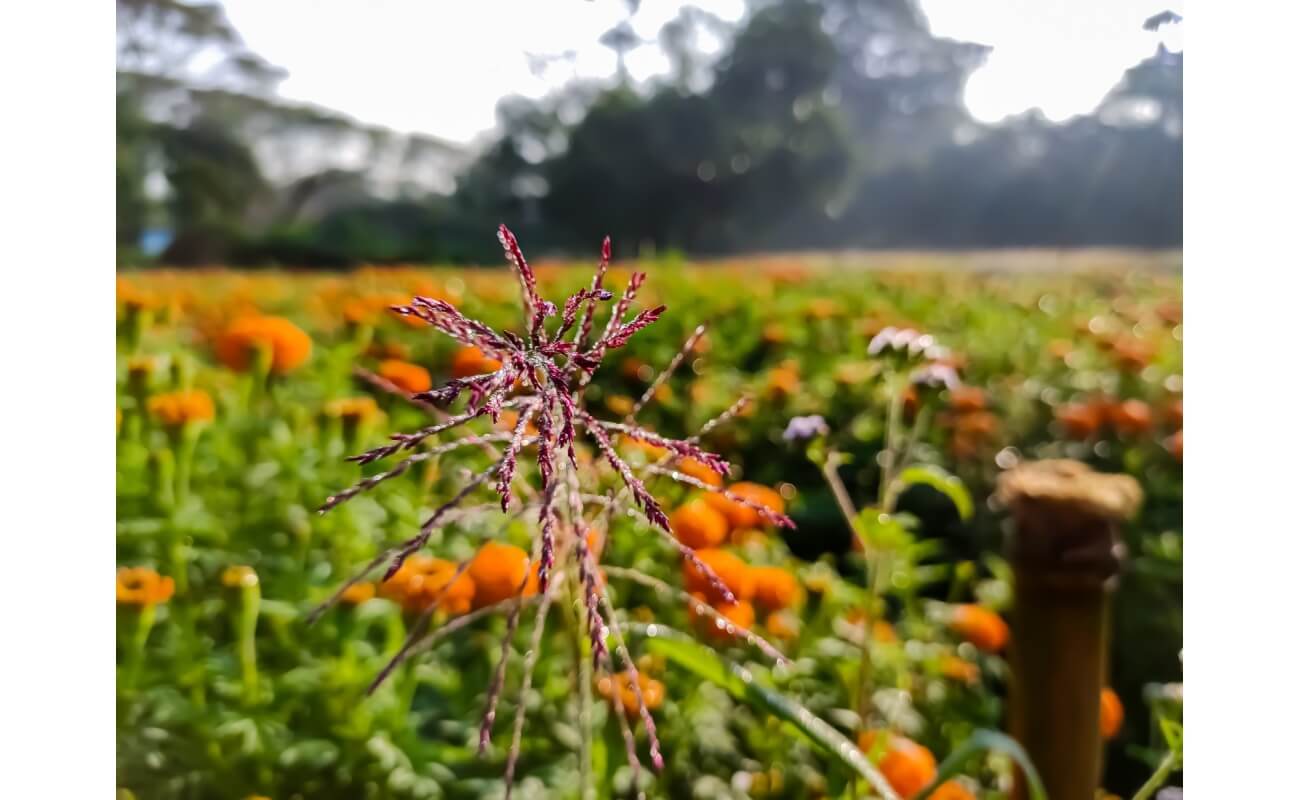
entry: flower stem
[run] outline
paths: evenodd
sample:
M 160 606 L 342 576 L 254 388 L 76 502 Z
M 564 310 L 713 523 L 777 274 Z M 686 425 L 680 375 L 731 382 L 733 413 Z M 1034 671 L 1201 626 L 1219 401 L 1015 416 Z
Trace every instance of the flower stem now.
M 1167 753 L 1151 776 L 1138 790 L 1131 800 L 1148 800 L 1159 789 L 1164 786 L 1169 777 L 1176 768 L 1179 760 L 1178 754 L 1172 751 Z
M 260 586 L 256 582 L 240 587 L 240 607 L 237 622 L 239 656 L 244 693 L 244 700 L 247 705 L 253 705 L 257 700 L 258 677 L 255 636 L 260 607 Z

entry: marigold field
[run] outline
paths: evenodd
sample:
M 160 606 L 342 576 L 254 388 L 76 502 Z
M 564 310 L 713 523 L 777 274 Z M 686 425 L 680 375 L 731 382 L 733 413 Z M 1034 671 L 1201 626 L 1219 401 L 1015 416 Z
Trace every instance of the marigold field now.
M 424 546 L 385 581 L 381 571 L 351 585 L 316 620 L 308 619 L 378 553 L 407 539 L 531 422 L 506 408 L 496 422 L 484 415 L 467 424 L 475 439 L 465 448 L 414 460 L 405 471 L 318 515 L 332 497 L 395 463 L 346 460 L 430 423 L 430 407 L 410 395 L 498 369 L 492 358 L 391 310 L 418 296 L 445 301 L 497 331 L 521 331 L 520 284 L 506 269 L 372 268 L 350 273 L 120 272 L 117 287 L 117 756 L 119 797 L 145 798 L 487 798 L 504 794 L 509 766 L 515 797 L 873 797 L 876 773 L 899 797 L 1009 798 L 1016 754 L 973 732 L 1006 730 L 1007 649 L 1013 596 L 1003 552 L 1006 514 L 992 499 L 997 474 L 1024 459 L 1070 458 L 1138 479 L 1146 498 L 1126 529 L 1100 729 L 1106 738 L 1104 785 L 1130 795 L 1153 771 L 1181 719 L 1182 301 L 1177 257 L 1110 254 L 1095 261 L 996 255 L 733 259 L 722 264 L 615 260 L 605 282 L 616 298 L 635 268 L 649 273 L 631 313 L 664 304 L 659 320 L 609 351 L 585 391 L 585 409 L 602 420 L 636 418 L 675 442 L 707 428 L 698 445 L 732 465 L 725 480 L 695 459 L 616 434 L 612 445 L 658 501 L 678 538 L 708 570 L 686 559 L 632 502 L 593 521 L 533 648 L 537 520 L 526 503 L 503 512 L 490 480 L 433 527 Z M 539 294 L 559 301 L 589 284 L 594 258 L 587 264 L 535 263 Z M 591 438 L 575 438 L 575 462 L 594 476 L 597 501 L 624 485 Z M 580 588 L 605 591 L 618 632 L 588 630 Z M 531 674 L 516 764 L 510 765 L 520 683 Z M 383 674 L 409 634 L 432 631 L 411 656 Z M 521 452 L 516 483 L 536 482 L 536 454 Z M 653 382 L 702 323 L 678 369 L 662 383 Z M 924 349 L 924 381 L 901 364 Z M 633 663 L 591 649 L 626 644 Z M 837 497 L 826 479 L 828 457 L 847 497 Z M 440 433 L 410 449 L 442 453 Z M 479 755 L 490 703 L 496 721 Z

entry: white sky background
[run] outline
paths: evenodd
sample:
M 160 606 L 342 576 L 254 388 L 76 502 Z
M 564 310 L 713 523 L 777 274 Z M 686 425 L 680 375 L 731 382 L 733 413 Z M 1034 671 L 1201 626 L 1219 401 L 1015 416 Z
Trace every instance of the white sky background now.
M 622 0 L 221 0 L 231 21 L 252 50 L 290 73 L 279 89 L 285 98 L 322 105 L 368 123 L 465 142 L 494 126 L 496 100 L 511 93 L 537 97 L 575 77 L 610 78 L 616 71 L 616 56 L 597 39 L 627 15 Z M 1144 19 L 1165 9 L 1183 13 L 1183 0 L 920 0 L 936 35 L 993 46 L 985 66 L 971 75 L 965 103 L 976 118 L 990 123 L 1038 106 L 1053 121 L 1092 111 L 1129 66 L 1154 53 L 1158 41 L 1181 51 L 1180 26 L 1168 26 L 1159 34 L 1141 30 Z M 668 60 L 653 41 L 659 29 L 687 4 L 703 8 L 731 22 L 744 13 L 744 0 L 644 0 L 631 25 L 649 43 L 629 53 L 626 65 L 633 79 L 644 80 L 668 71 Z M 571 63 L 555 62 L 539 77 L 530 70 L 528 55 L 558 55 L 569 51 L 576 56 Z

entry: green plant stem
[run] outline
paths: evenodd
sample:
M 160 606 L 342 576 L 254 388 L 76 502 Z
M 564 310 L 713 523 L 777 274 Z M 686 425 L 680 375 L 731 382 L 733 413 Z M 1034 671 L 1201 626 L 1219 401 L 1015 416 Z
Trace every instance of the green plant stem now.
M 904 393 L 901 388 L 896 388 L 891 393 L 891 398 L 887 418 L 884 457 L 884 462 L 881 466 L 882 471 L 878 491 L 878 504 L 883 510 L 887 499 L 887 494 L 897 467 L 895 462 L 898 457 L 897 441 L 900 434 L 900 422 L 903 414 L 905 399 Z
M 141 607 L 136 617 L 136 626 L 132 632 L 127 655 L 128 660 L 125 684 L 128 689 L 133 690 L 137 687 L 140 672 L 143 664 L 145 647 L 156 618 L 156 605 L 148 604 Z
M 567 615 L 573 647 L 578 687 L 580 748 L 579 757 L 579 799 L 584 800 L 595 796 L 594 778 L 592 766 L 593 751 L 592 734 L 592 666 L 587 638 L 582 624 L 585 611 L 585 604 L 580 611 L 581 602 L 575 582 L 570 581 L 568 586 L 570 598 L 569 607 L 571 613 Z
M 1147 800 L 1153 796 L 1157 790 L 1163 787 L 1172 773 L 1177 767 L 1179 756 L 1173 751 L 1167 753 L 1151 776 L 1138 790 L 1131 800 Z
M 192 469 L 200 431 L 195 423 L 187 423 L 179 433 L 175 443 L 176 461 L 174 499 L 177 508 L 183 508 L 189 497 Z
M 253 705 L 257 700 L 258 675 L 256 653 L 256 630 L 260 606 L 260 586 L 254 583 L 240 588 L 240 605 L 237 622 L 239 655 L 244 693 L 244 700 L 247 705 Z
M 860 729 L 865 729 L 869 701 L 871 660 L 871 646 L 873 623 L 879 589 L 878 580 L 881 570 L 883 559 L 866 538 L 856 521 L 857 514 L 847 490 L 838 474 L 838 467 L 842 462 L 842 455 L 836 451 L 830 451 L 827 456 L 822 470 L 845 520 L 862 545 L 864 554 L 864 583 L 868 593 L 863 609 L 863 632 L 856 703 Z

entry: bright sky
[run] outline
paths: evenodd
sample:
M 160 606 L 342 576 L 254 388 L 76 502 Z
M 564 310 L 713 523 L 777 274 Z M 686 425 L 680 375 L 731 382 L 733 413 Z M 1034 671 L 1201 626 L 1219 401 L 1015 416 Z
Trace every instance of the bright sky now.
M 254 51 L 290 72 L 280 89 L 283 96 L 332 108 L 364 122 L 466 142 L 493 126 L 496 100 L 511 93 L 537 97 L 575 77 L 604 78 L 616 73 L 616 55 L 596 41 L 627 14 L 622 0 L 306 0 L 222 0 L 230 20 Z M 1141 30 L 1144 19 L 1163 10 L 1184 11 L 1180 0 L 920 0 L 935 34 L 993 46 L 987 65 L 971 76 L 965 101 L 974 117 L 991 122 L 1038 106 L 1055 121 L 1092 110 L 1128 67 L 1153 53 L 1159 40 L 1180 51 L 1180 24 L 1157 34 Z M 631 25 L 648 43 L 627 55 L 630 75 L 640 81 L 668 71 L 668 62 L 653 40 L 660 27 L 687 4 L 703 8 L 730 22 L 744 14 L 744 0 L 644 0 Z M 555 56 L 569 52 L 573 60 L 553 62 L 540 76 L 531 72 L 528 55 Z

